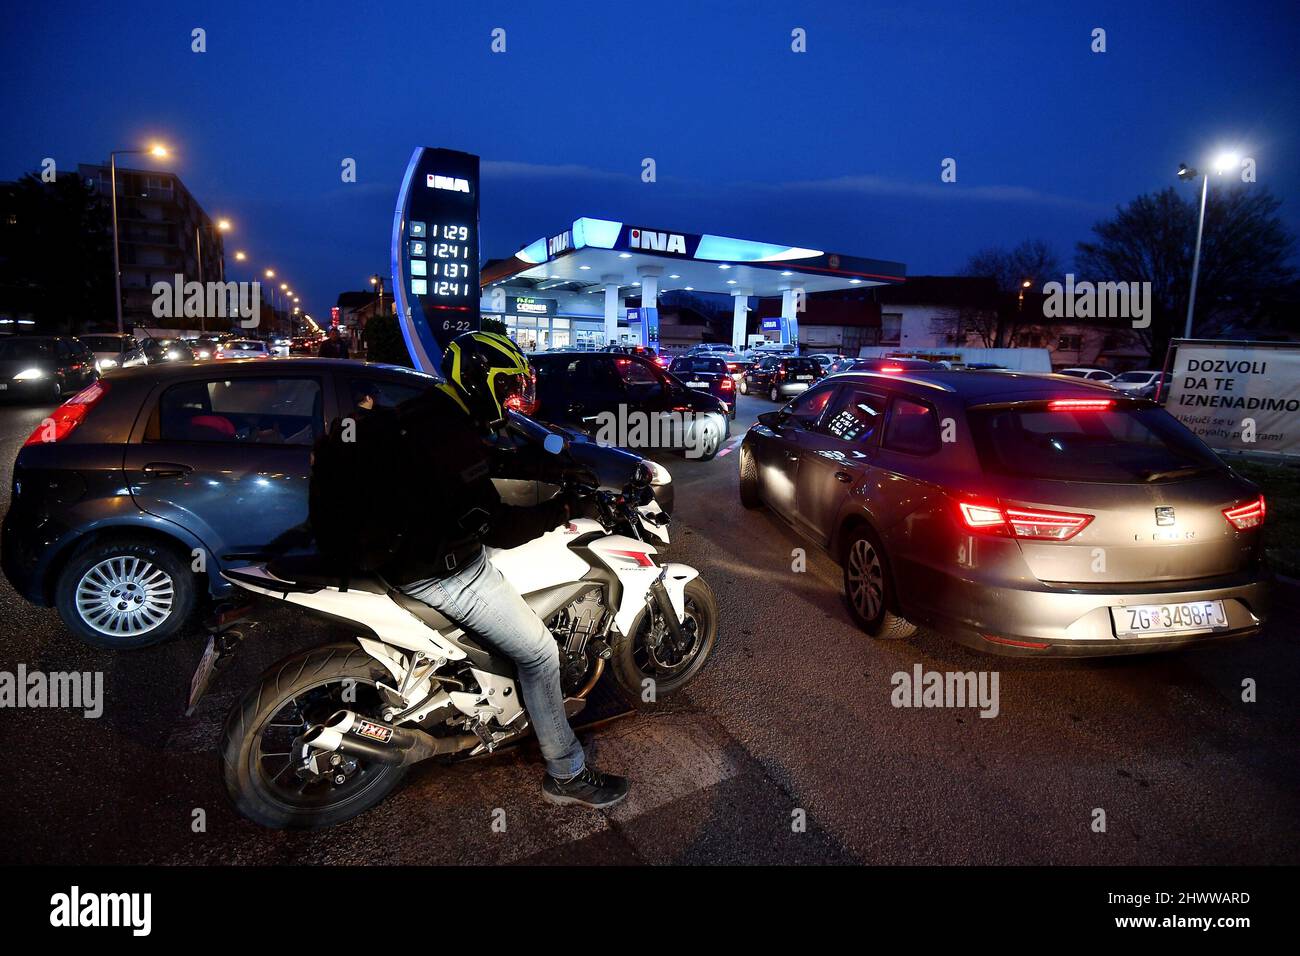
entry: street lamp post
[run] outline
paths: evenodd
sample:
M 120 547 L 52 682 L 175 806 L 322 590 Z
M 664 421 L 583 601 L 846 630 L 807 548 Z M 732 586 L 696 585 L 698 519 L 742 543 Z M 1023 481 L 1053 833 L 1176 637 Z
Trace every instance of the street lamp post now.
M 116 325 L 118 334 L 124 333 L 122 305 L 118 219 L 117 215 L 116 180 L 116 155 L 148 153 L 160 158 L 168 156 L 165 147 L 156 145 L 147 150 L 139 149 L 127 149 L 110 151 L 110 176 L 111 212 L 113 239 L 115 292 Z
M 1199 210 L 1197 231 L 1190 284 L 1189 299 L 1185 322 L 1184 338 L 1190 339 L 1192 335 L 1194 310 L 1197 289 L 1203 232 L 1208 194 L 1208 174 L 1202 174 L 1202 189 Z M 1225 168 L 1239 165 L 1240 159 L 1236 153 L 1224 153 L 1214 160 L 1215 172 L 1222 173 Z M 1193 181 L 1198 174 L 1198 170 L 1181 163 L 1177 175 L 1183 181 Z

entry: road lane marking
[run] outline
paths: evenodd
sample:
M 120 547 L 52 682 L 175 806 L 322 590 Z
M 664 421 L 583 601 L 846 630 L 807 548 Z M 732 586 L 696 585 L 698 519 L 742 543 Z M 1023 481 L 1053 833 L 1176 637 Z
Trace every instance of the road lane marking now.
M 742 434 L 730 442 L 725 448 L 718 452 L 718 457 L 721 457 L 731 453 L 737 445 L 743 441 L 744 437 Z

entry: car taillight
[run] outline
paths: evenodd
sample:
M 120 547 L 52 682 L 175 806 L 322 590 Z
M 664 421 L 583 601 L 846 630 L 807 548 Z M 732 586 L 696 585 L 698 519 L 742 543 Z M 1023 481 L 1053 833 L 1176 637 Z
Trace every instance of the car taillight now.
M 734 390 L 735 385 L 734 381 L 728 376 L 723 376 L 720 383 L 722 391 Z
M 904 371 L 903 367 L 890 365 L 892 366 L 883 366 L 881 369 L 882 372 L 891 373 L 900 373 Z
M 1000 503 L 972 501 L 958 501 L 958 508 L 963 524 L 970 530 L 1019 538 L 1062 541 L 1072 538 L 1093 520 L 1093 515 L 1004 506 Z
M 1261 494 L 1256 500 L 1246 504 L 1223 509 L 1224 517 L 1238 530 L 1244 530 L 1257 527 L 1263 524 L 1266 514 L 1266 505 L 1264 496 Z
M 1110 399 L 1058 399 L 1048 401 L 1048 410 L 1053 411 L 1107 410 L 1114 405 L 1114 400 Z
M 58 442 L 66 437 L 79 426 L 89 412 L 103 397 L 107 392 L 109 387 L 108 383 L 101 380 L 93 383 L 73 396 L 55 410 L 46 420 L 42 421 L 24 442 L 24 446 Z

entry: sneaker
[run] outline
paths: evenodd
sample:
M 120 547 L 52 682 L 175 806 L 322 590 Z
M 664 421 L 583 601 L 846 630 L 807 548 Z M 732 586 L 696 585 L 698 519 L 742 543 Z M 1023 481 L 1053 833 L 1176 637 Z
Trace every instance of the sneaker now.
M 562 805 L 575 804 L 596 808 L 607 808 L 619 803 L 627 796 L 629 785 L 626 778 L 603 773 L 588 764 L 580 773 L 566 781 L 561 781 L 547 773 L 543 782 L 543 797 L 549 802 Z

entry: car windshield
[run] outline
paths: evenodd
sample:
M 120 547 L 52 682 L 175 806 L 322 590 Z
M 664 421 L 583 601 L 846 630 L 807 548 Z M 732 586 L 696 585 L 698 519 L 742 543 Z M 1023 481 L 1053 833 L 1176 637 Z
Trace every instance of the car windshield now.
M 48 358 L 51 354 L 50 343 L 42 341 L 28 340 L 7 340 L 0 339 L 0 361 L 27 361 Z
M 122 340 L 112 336 L 83 336 L 79 339 L 94 352 L 117 352 L 121 350 L 122 346 Z
M 972 409 L 969 414 L 981 461 L 986 471 L 1043 479 L 1122 483 L 1151 482 L 1225 468 L 1216 455 L 1178 421 L 1161 409 L 1136 405 L 1107 404 L 1104 408 L 1053 409 L 1049 401 L 1011 407 Z

